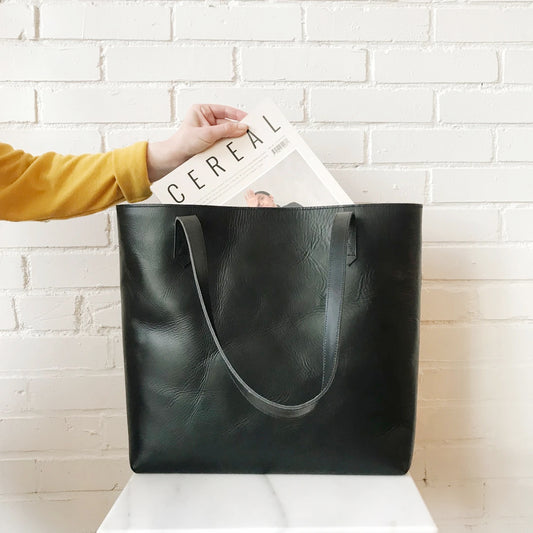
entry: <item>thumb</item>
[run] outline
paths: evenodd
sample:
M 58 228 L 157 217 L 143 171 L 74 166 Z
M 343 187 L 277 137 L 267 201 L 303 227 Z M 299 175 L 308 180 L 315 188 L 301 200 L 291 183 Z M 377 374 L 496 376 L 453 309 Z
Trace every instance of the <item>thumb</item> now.
M 225 122 L 225 123 L 212 126 L 206 126 L 206 131 L 205 132 L 209 142 L 213 143 L 222 138 L 231 137 L 237 137 L 243 135 L 248 129 L 248 125 L 243 123 L 239 123 Z

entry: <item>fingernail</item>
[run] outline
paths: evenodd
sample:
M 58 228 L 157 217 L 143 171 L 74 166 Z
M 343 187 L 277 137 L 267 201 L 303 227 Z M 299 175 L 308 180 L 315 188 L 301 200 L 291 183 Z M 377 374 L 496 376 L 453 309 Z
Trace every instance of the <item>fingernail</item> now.
M 237 126 L 240 130 L 245 131 L 249 130 L 248 129 L 248 125 L 243 123 L 239 123 Z

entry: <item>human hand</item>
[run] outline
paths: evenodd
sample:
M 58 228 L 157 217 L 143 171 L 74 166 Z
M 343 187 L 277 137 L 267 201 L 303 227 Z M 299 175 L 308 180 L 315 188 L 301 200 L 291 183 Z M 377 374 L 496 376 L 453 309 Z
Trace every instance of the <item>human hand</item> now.
M 245 195 L 245 199 L 247 203 L 248 207 L 259 207 L 259 204 L 258 199 L 254 191 L 250 189 L 246 191 Z
M 247 131 L 248 126 L 234 121 L 242 120 L 248 113 L 230 106 L 214 104 L 194 104 L 188 109 L 184 118 L 176 133 L 164 141 L 158 142 L 149 142 L 147 149 L 147 162 L 148 176 L 151 183 L 161 178 L 193 156 L 203 151 L 222 138 L 239 137 Z

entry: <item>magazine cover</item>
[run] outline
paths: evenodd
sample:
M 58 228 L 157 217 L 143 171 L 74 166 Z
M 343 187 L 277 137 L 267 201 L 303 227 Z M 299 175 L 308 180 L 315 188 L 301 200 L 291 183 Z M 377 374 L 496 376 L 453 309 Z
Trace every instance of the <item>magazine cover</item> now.
M 271 99 L 265 99 L 241 121 L 249 126 L 248 131 L 240 137 L 231 139 L 222 139 L 206 150 L 196 155 L 152 185 L 152 190 L 162 203 L 264 207 L 311 206 L 353 203 L 349 197 L 309 147 Z

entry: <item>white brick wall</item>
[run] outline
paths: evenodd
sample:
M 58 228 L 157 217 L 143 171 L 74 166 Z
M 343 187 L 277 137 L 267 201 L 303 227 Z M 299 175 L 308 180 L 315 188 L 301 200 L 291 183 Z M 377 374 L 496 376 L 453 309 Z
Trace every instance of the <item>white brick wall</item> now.
M 175 80 L 216 81 L 229 81 L 233 78 L 232 57 L 232 47 L 195 47 L 153 46 L 151 47 L 110 47 L 107 52 L 107 75 L 109 80 L 116 81 L 170 81 Z
M 69 220 L 53 220 L 45 223 L 37 222 L 16 222 L 0 221 L 0 247 L 7 248 L 34 247 L 103 247 L 108 245 L 109 241 L 107 233 L 108 217 L 106 213 L 99 213 L 85 217 Z
M 420 128 L 414 129 L 374 130 L 371 137 L 373 161 L 377 163 L 419 163 L 426 162 L 489 162 L 492 156 L 492 141 L 491 132 L 487 129 L 452 129 L 439 127 L 435 129 Z
M 226 6 L 218 4 L 217 9 L 207 5 L 196 5 L 193 1 L 175 7 L 175 34 L 177 39 L 234 40 L 248 40 L 289 41 L 298 40 L 301 36 L 302 31 L 301 12 L 297 2 L 290 5 L 261 5 L 265 2 L 256 2 L 252 6 L 243 1 L 238 5 Z
M 319 41 L 382 41 L 386 42 L 409 41 L 427 41 L 429 25 L 429 10 L 425 8 L 407 6 L 383 5 L 378 5 L 369 10 L 367 6 L 358 6 L 356 2 L 343 3 L 339 5 L 330 2 L 325 5 L 308 5 L 305 20 L 309 39 Z
M 16 323 L 15 312 L 12 299 L 5 297 L 0 297 L 0 330 L 12 330 L 16 328 Z
M 120 0 L 9 0 L 0 3 L 0 140 L 35 154 L 51 150 L 63 153 L 99 152 L 144 139 L 161 140 L 173 133 L 191 103 L 219 102 L 249 109 L 265 95 L 273 98 L 356 202 L 423 202 L 423 276 L 419 390 L 415 453 L 411 472 L 442 532 L 532 531 L 533 465 L 532 383 L 533 305 L 533 7 L 529 1 L 495 0 L 266 1 Z M 116 222 L 113 209 L 84 218 L 49 222 L 0 223 L 0 514 L 4 530 L 60 533 L 95 530 L 128 477 Z
M 533 82 L 533 53 L 529 50 L 509 50 L 505 52 L 505 68 L 503 72 L 503 80 L 507 83 L 520 83 L 529 84 Z
M 40 37 L 49 39 L 97 40 L 101 39 L 140 40 L 169 40 L 171 23 L 169 7 L 165 6 L 135 4 L 131 5 L 115 5 L 105 2 L 92 4 L 83 2 L 47 2 L 40 8 Z
M 526 90 L 510 90 L 506 88 L 490 92 L 470 90 L 455 90 L 444 92 L 440 95 L 439 101 L 440 111 L 440 118 L 442 122 L 451 123 L 524 123 L 533 122 L 533 92 Z
M 34 38 L 34 15 L 32 5 L 15 4 L 11 4 L 4 4 L 0 5 L 0 38 L 9 38 L 13 39 L 22 38 Z
M 1 285 L 2 289 L 20 289 L 24 287 L 25 274 L 23 257 L 18 254 L 10 255 L 2 254 L 0 257 L 0 279 L 2 280 Z
M 41 93 L 42 105 L 42 120 L 46 123 L 73 123 L 96 122 L 100 123 L 113 122 L 164 122 L 168 119 L 170 112 L 170 99 L 168 90 L 157 88 L 130 88 L 114 89 L 98 87 L 75 88 L 43 89 Z
M 366 77 L 366 52 L 349 48 L 306 47 L 250 47 L 243 50 L 242 60 L 243 80 L 319 81 L 324 80 L 351 81 L 364 81 Z
M 36 155 L 49 151 L 53 151 L 64 154 L 88 152 L 98 152 L 101 148 L 101 133 L 96 129 L 78 130 L 80 129 L 59 129 L 51 127 L 43 127 L 40 125 L 32 126 L 31 129 L 23 128 L 17 125 L 11 128 L 7 124 L 3 127 L 0 126 L 0 134 L 2 141 L 11 145 L 17 148 L 23 146 L 26 152 Z M 0 238 L 4 238 L 3 231 L 0 234 Z M 35 225 L 29 226 L 25 225 L 25 227 L 36 227 Z
M 72 295 L 29 295 L 19 297 L 17 302 L 20 315 L 20 321 L 23 328 L 38 331 L 57 330 L 55 331 L 68 330 L 70 331 L 75 330 L 77 318 L 76 311 L 76 297 Z M 52 268 L 55 270 L 59 267 L 56 263 Z
M 8 86 L 4 87 L 0 86 L 0 100 L 4 102 L 9 102 L 11 105 L 2 105 L 0 108 L 0 122 L 27 122 L 31 123 L 35 121 L 35 91 L 29 87 L 16 87 Z
M 363 88 L 359 89 L 333 88 L 320 88 L 310 88 L 310 113 L 313 120 L 320 122 L 427 122 L 431 121 L 433 112 L 433 95 L 431 90 L 418 88 L 404 89 Z M 332 108 L 332 102 L 337 104 Z
M 435 10 L 435 40 L 445 42 L 481 42 L 485 43 L 498 42 L 529 42 L 533 40 L 533 12 L 529 7 L 515 6 L 502 8 L 502 6 L 497 5 L 488 7 L 484 6 L 466 6 L 440 7 Z
M 428 50 L 409 49 L 379 50 L 375 52 L 375 77 L 378 82 L 403 83 L 430 82 L 496 82 L 498 77 L 498 66 L 497 55 L 494 50 L 485 50 L 457 48 L 453 50 L 442 49 Z M 410 68 L 404 68 L 407 62 Z
M 533 184 L 531 172 L 527 167 L 522 168 L 492 167 L 481 166 L 476 168 L 435 168 L 433 172 L 433 201 L 438 203 L 461 202 L 469 203 L 476 202 L 480 203 L 533 202 Z
M 505 161 L 526 162 L 531 160 L 531 154 L 530 147 L 533 140 L 533 129 L 524 127 L 513 127 L 502 129 L 498 133 L 498 149 L 498 161 Z
M 75 254 L 44 254 L 34 253 L 31 258 L 32 282 L 32 288 L 74 287 L 104 287 L 115 286 L 119 284 L 118 267 L 118 254 L 107 255 L 93 253 Z M 56 268 L 61 263 L 61 269 Z
M 28 80 L 39 81 L 72 81 L 99 80 L 99 75 L 98 65 L 99 61 L 99 48 L 95 46 L 59 46 L 40 45 L 34 46 L 17 44 L 15 45 L 6 45 L 0 48 L 0 62 L 4 79 L 12 81 L 24 81 Z

